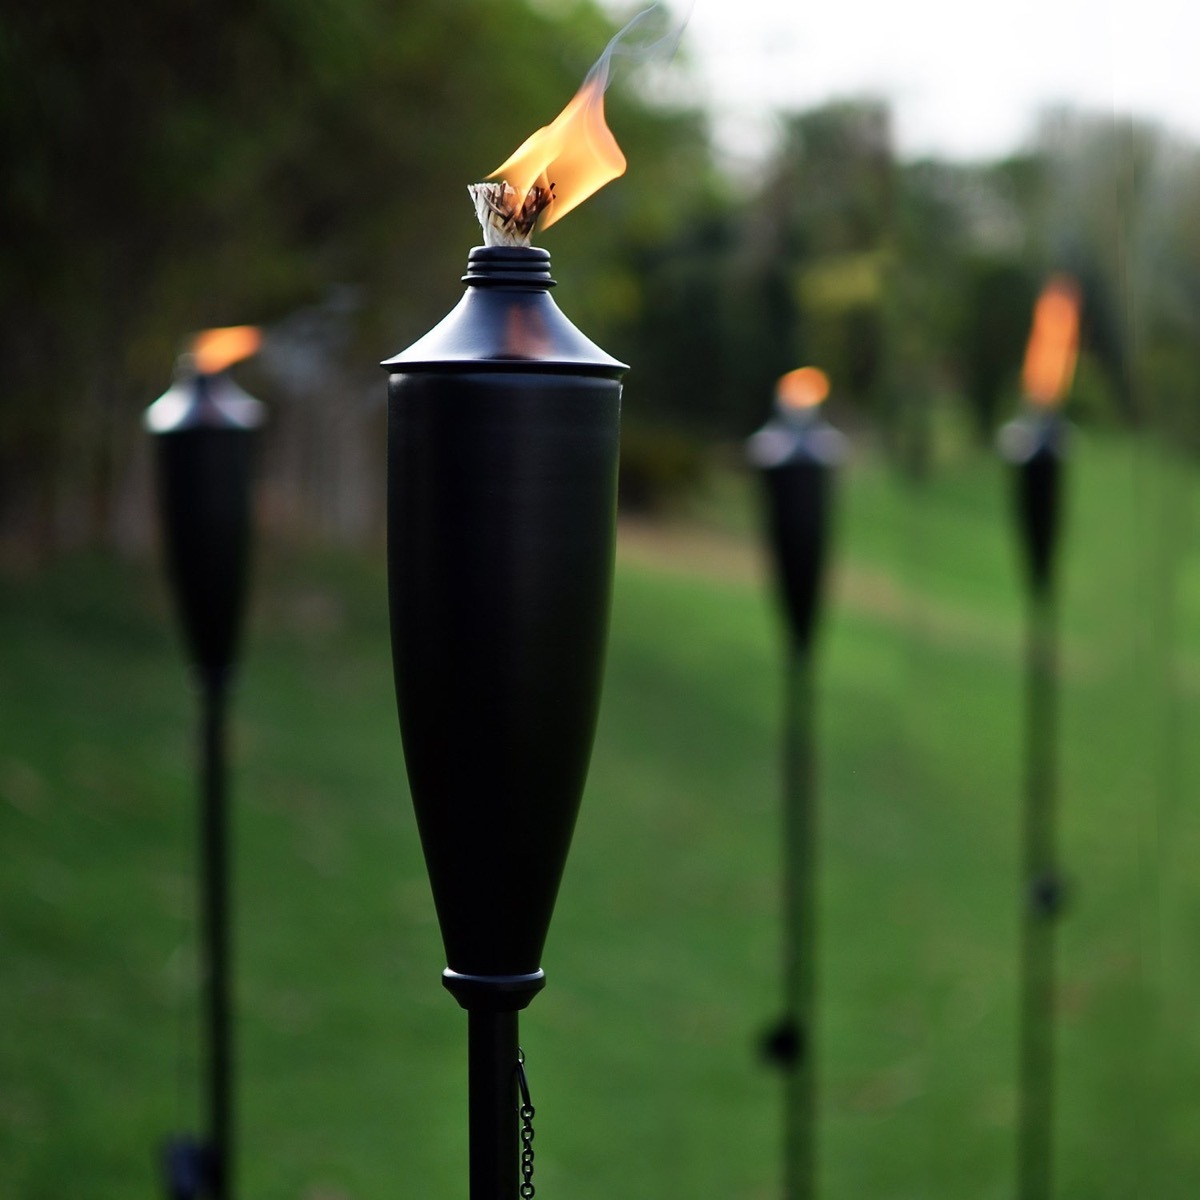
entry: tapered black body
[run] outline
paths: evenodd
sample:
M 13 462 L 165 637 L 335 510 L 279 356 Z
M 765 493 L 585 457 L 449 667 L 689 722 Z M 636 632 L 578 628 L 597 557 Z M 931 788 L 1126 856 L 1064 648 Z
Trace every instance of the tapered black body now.
M 748 457 L 761 474 L 764 502 L 764 524 L 772 555 L 777 593 L 788 636 L 785 670 L 782 771 L 783 1017 L 767 1034 L 763 1045 L 768 1057 L 786 1072 L 784 1115 L 784 1195 L 787 1200 L 807 1200 L 815 1194 L 815 1067 L 812 1049 L 815 1018 L 816 876 L 817 806 L 815 792 L 814 683 L 813 654 L 829 542 L 834 468 L 845 455 L 844 437 L 809 410 L 784 410 L 749 440 Z
M 477 248 L 471 252 L 463 300 L 431 333 L 383 365 L 389 370 L 389 591 L 397 704 L 411 792 L 447 957 L 446 985 L 471 1013 L 471 1199 L 516 1197 L 515 1023 L 483 1015 L 514 1013 L 542 986 L 541 956 L 582 795 L 598 712 L 612 573 L 622 364 L 600 350 L 569 323 L 550 297 L 549 255 L 534 248 Z
M 1015 514 L 1019 539 L 1031 590 L 1041 596 L 1051 589 L 1061 517 L 1061 478 L 1066 439 L 1066 424 L 1056 412 L 1034 412 L 1011 422 L 1000 432 L 1001 452 L 1013 466 Z
M 771 549 L 779 599 L 794 648 L 805 653 L 812 647 L 820 605 L 829 534 L 833 469 L 844 455 L 844 437 L 809 410 L 781 413 L 750 439 L 747 452 L 753 466 L 759 467 L 763 486 L 766 530 Z
M 146 414 L 146 425 L 157 437 L 158 475 L 165 553 L 190 659 L 205 676 L 223 672 L 235 661 L 246 592 L 248 550 L 251 534 L 251 492 L 255 429 L 261 422 L 261 406 L 224 375 L 192 375 L 177 382 Z
M 203 987 L 206 1136 L 202 1143 L 186 1137 L 174 1140 L 166 1153 L 167 1187 L 172 1200 L 228 1200 L 233 1194 L 233 1067 L 231 1006 L 228 803 L 225 740 L 228 690 L 236 657 L 245 593 L 251 525 L 252 454 L 263 408 L 224 376 L 187 375 L 147 410 L 146 425 L 156 436 L 163 536 L 169 574 L 181 619 L 186 649 L 200 683 L 201 720 L 199 834 L 201 963 Z

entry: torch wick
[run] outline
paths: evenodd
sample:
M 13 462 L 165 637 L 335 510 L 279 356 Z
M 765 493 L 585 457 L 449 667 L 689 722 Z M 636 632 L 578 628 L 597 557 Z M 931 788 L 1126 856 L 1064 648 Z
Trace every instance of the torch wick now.
M 485 246 L 528 246 L 536 220 L 555 198 L 555 185 L 534 184 L 520 201 L 516 189 L 504 180 L 470 185 L 468 190 L 484 235 Z

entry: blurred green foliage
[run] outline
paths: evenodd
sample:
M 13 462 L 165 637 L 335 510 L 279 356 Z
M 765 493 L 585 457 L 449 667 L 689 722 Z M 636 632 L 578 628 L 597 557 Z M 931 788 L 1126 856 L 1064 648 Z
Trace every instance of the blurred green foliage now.
M 0 14 L 0 132 L 7 160 L 0 212 L 8 237 L 0 277 L 0 549 L 45 557 L 63 545 L 119 541 L 146 504 L 139 410 L 164 388 L 183 337 L 199 327 L 255 321 L 277 334 L 274 357 L 250 382 L 279 412 L 267 468 L 273 495 L 301 526 L 371 532 L 370 519 L 331 520 L 327 514 L 378 508 L 379 486 L 364 469 L 380 433 L 362 398 L 383 393 L 374 363 L 418 336 L 456 301 L 464 253 L 478 235 L 464 190 L 563 107 L 617 23 L 590 0 L 455 0 L 433 7 L 410 0 L 252 0 L 139 5 L 57 0 Z M 745 435 L 766 415 L 777 376 L 806 361 L 830 372 L 837 400 L 918 475 L 929 465 L 947 395 L 984 441 L 1013 404 L 1032 298 L 1049 271 L 1072 270 L 1084 288 L 1086 369 L 1081 373 L 1079 414 L 1089 421 L 1151 423 L 1200 450 L 1200 153 L 1151 126 L 1116 117 L 1050 112 L 1023 153 L 999 162 L 902 161 L 895 152 L 888 105 L 860 98 L 780 117 L 778 143 L 757 170 L 732 178 L 710 145 L 703 107 L 659 100 L 663 91 L 633 70 L 608 92 L 608 119 L 629 159 L 629 173 L 548 234 L 568 315 L 632 366 L 625 421 L 700 439 Z
M 323 298 L 333 285 L 352 285 L 353 325 L 334 367 L 344 378 L 383 385 L 372 364 L 410 341 L 452 304 L 467 250 L 479 234 L 465 191 L 566 103 L 612 32 L 594 4 L 515 5 L 506 0 L 453 0 L 433 7 L 408 0 L 253 0 L 235 4 L 105 5 L 66 1 L 7 9 L 0 20 L 0 135 L 7 157 L 0 217 L 9 235 L 0 283 L 0 354 L 7 367 L 0 413 L 0 501 L 37 541 L 109 537 L 114 494 L 136 451 L 138 411 L 164 387 L 185 334 L 210 325 L 272 321 Z M 564 249 L 586 242 L 576 290 L 592 302 L 582 316 L 602 325 L 636 292 L 612 247 L 633 233 L 652 241 L 671 212 L 669 179 L 705 173 L 705 141 L 698 116 L 660 112 L 621 94 L 616 86 L 609 109 L 630 145 L 634 189 L 597 200 L 587 235 L 556 239 Z M 76 498 L 83 514 L 65 531 L 60 518 Z

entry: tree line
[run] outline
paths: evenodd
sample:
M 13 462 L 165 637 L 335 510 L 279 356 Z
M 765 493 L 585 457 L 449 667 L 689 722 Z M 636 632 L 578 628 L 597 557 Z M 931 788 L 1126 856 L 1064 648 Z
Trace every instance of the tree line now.
M 266 451 L 267 511 L 278 524 L 358 539 L 378 530 L 383 379 L 374 363 L 414 339 L 455 302 L 466 252 L 478 235 L 464 191 L 563 106 L 614 29 L 612 19 L 587 0 L 559 5 L 470 0 L 429 7 L 410 0 L 195 0 L 155 6 L 61 1 L 13 7 L 0 17 L 0 119 L 7 169 L 0 210 L 8 236 L 0 282 L 0 547 L 37 560 L 76 545 L 136 541 L 146 523 L 146 454 L 139 413 L 165 387 L 184 336 L 206 326 L 252 322 L 267 328 L 266 349 L 245 380 L 273 409 Z M 745 434 L 765 415 L 776 377 L 803 362 L 819 362 L 833 377 L 837 403 L 919 471 L 933 423 L 951 412 L 985 438 L 1012 402 L 1033 296 L 1049 270 L 1072 270 L 1084 289 L 1084 346 L 1075 404 L 1083 419 L 1153 424 L 1200 450 L 1195 390 L 1200 373 L 1200 154 L 1152 126 L 1065 111 L 1047 115 L 1028 149 L 1003 161 L 973 165 L 897 158 L 885 103 L 851 100 L 784 117 L 780 142 L 754 180 L 725 178 L 712 150 L 703 107 L 648 101 L 634 74 L 609 91 L 608 119 L 629 159 L 629 172 L 548 234 L 565 310 L 596 340 L 634 365 L 628 387 L 629 495 L 653 503 L 657 492 L 689 477 L 698 444 Z

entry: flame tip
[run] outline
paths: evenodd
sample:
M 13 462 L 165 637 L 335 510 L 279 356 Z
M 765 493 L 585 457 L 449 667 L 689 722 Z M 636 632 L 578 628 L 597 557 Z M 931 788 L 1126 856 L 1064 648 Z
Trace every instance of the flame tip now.
M 831 385 L 828 375 L 822 369 L 811 365 L 798 368 L 788 372 L 781 376 L 776 385 L 776 396 L 779 403 L 784 409 L 795 410 L 814 408 L 823 402 L 828 396 Z
M 1071 384 L 1078 356 L 1081 289 L 1074 278 L 1063 272 L 1049 277 L 1035 303 L 1032 324 L 1022 370 L 1022 388 L 1028 402 L 1038 408 L 1054 408 L 1061 404 Z
M 514 192 L 513 208 L 523 213 L 536 188 L 545 198 L 532 218 L 541 217 L 540 228 L 545 230 L 625 170 L 627 162 L 605 121 L 603 79 L 590 74 L 554 121 L 531 134 L 505 162 L 487 176 L 488 180 L 502 180 Z M 477 199 L 477 209 L 486 234 L 489 230 Z
M 262 347 L 263 333 L 260 327 L 251 325 L 241 325 L 209 328 L 191 336 L 186 353 L 190 355 L 196 371 L 201 374 L 215 374 L 255 354 Z

